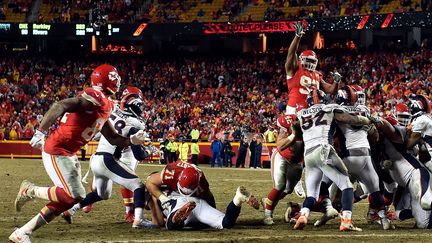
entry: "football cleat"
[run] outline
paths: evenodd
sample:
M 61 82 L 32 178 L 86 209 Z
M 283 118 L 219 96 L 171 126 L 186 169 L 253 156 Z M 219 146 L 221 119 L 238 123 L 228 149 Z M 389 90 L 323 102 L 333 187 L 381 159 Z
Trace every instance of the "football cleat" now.
M 134 220 L 133 225 L 132 223 L 132 228 L 137 229 L 150 229 L 158 227 L 150 221 L 145 219 L 141 219 L 139 220 Z
M 267 198 L 261 198 L 260 204 L 261 202 L 261 207 L 262 207 L 264 211 L 266 207 L 266 202 Z
M 175 212 L 173 218 L 172 217 L 172 222 L 175 224 L 179 224 L 184 222 L 196 206 L 196 203 L 193 201 L 189 202 L 188 202 Z
M 82 208 L 82 211 L 85 213 L 90 213 L 93 209 L 94 205 L 92 204 L 90 204 Z
M 307 221 L 307 217 L 305 215 L 301 215 L 296 222 L 293 228 L 295 230 L 300 230 L 304 229 L 305 225 L 306 227 Z
M 303 188 L 302 182 L 301 180 L 295 185 L 294 190 L 295 194 L 299 197 L 301 198 L 305 198 L 306 196 L 306 194 Z
M 354 226 L 352 222 L 352 220 L 348 219 L 341 219 L 340 230 L 341 231 L 354 231 L 361 232 L 362 230 L 363 229 Z
M 34 184 L 26 180 L 23 180 L 20 186 L 19 191 L 16 198 L 14 203 L 16 211 L 19 212 L 20 212 L 23 206 L 28 202 L 33 200 L 35 199 L 28 194 L 28 190 L 35 186 L 34 185 Z
M 14 232 L 9 236 L 9 240 L 12 242 L 17 243 L 31 243 L 31 241 L 29 235 L 30 234 L 25 233 L 18 228 L 16 228 Z
M 271 214 L 265 213 L 264 219 L 263 221 L 264 225 L 273 225 L 275 224 L 273 219 L 273 215 Z
M 236 191 L 235 197 L 237 197 L 241 202 L 245 202 L 252 207 L 256 209 L 259 209 L 260 205 L 258 204 L 260 204 L 255 196 L 251 195 L 249 191 L 243 186 L 239 186 Z
M 133 223 L 134 221 L 134 211 L 133 210 L 129 211 L 130 212 L 124 214 L 124 218 L 126 222 Z
M 299 218 L 300 214 L 300 206 L 298 203 L 288 202 L 287 204 L 287 208 L 284 215 L 284 222 L 287 223 L 295 223 L 298 218 Z
M 390 220 L 386 217 L 385 218 L 381 218 L 380 220 L 380 224 L 381 224 L 383 230 L 391 230 L 395 229 L 395 227 Z
M 68 224 L 72 224 L 74 220 L 73 221 L 73 217 L 72 215 L 69 211 L 69 210 L 66 211 L 61 214 L 61 216 Z
M 328 221 L 333 219 L 337 217 L 339 214 L 337 210 L 333 208 L 330 209 L 326 211 L 319 220 L 317 220 L 314 224 L 315 227 L 318 227 L 326 224 Z

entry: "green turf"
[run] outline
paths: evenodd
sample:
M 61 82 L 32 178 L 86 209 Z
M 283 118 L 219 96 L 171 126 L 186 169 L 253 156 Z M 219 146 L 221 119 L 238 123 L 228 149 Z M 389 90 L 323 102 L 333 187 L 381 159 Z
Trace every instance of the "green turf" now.
M 71 225 L 66 224 L 59 218 L 32 234 L 32 242 L 158 242 L 162 241 L 207 242 L 219 241 L 240 242 L 261 242 L 265 241 L 280 242 L 389 242 L 432 242 L 432 234 L 427 230 L 412 229 L 413 221 L 396 222 L 397 230 L 383 232 L 378 225 L 368 225 L 364 217 L 367 205 L 365 201 L 361 202 L 354 207 L 354 218 L 356 226 L 363 228 L 363 232 L 338 232 L 339 223 L 337 219 L 322 228 L 314 228 L 313 224 L 320 214 L 311 214 L 309 225 L 302 231 L 292 231 L 292 225 L 284 224 L 282 218 L 287 201 L 301 202 L 303 200 L 291 195 L 284 199 L 278 206 L 275 213 L 276 225 L 272 226 L 265 226 L 261 223 L 263 214 L 261 210 L 255 210 L 245 205 L 238 220 L 236 227 L 230 230 L 170 231 L 163 229 L 141 230 L 133 230 L 130 224 L 123 221 L 123 215 L 124 209 L 118 188 L 114 185 L 113 196 L 110 200 L 97 203 L 93 211 L 89 214 L 79 213 L 75 216 L 75 223 Z M 37 213 L 45 204 L 41 200 L 27 204 L 20 213 L 15 212 L 13 204 L 20 182 L 24 179 L 28 179 L 39 185 L 50 186 L 51 182 L 45 172 L 41 160 L 9 159 L 0 159 L 0 183 L 2 187 L 0 198 L 0 242 L 6 242 L 8 236 L 16 226 L 21 226 Z M 214 169 L 206 166 L 202 167 L 209 181 L 217 202 L 218 209 L 224 211 L 239 185 L 244 185 L 255 195 L 260 198 L 266 195 L 271 188 L 270 170 L 228 169 Z M 143 179 L 151 172 L 160 170 L 163 166 L 151 165 L 140 165 L 137 170 L 138 175 Z M 82 166 L 85 171 L 88 167 L 88 163 L 84 162 Z

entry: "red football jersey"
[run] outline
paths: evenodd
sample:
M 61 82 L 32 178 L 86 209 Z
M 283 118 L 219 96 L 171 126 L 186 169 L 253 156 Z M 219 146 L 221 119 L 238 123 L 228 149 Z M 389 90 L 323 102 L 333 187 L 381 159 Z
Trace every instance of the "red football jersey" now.
M 307 70 L 302 67 L 301 63 L 299 63 L 298 68 L 296 72 L 293 77 L 287 76 L 288 96 L 288 106 L 293 107 L 297 107 L 302 109 L 308 107 L 307 102 L 307 97 L 309 93 L 312 89 L 314 87 L 319 90 L 319 85 L 322 78 L 322 74 L 317 71 L 311 71 Z
M 81 111 L 73 113 L 65 113 L 61 120 L 58 128 L 49 135 L 45 142 L 44 150 L 47 154 L 70 156 L 76 153 L 79 149 L 90 141 L 96 133 L 100 131 L 102 127 L 107 120 L 113 108 L 113 101 L 102 92 L 91 88 L 86 88 L 83 92 L 78 95 L 82 97 L 94 104 L 94 109 L 91 111 Z
M 204 173 L 198 168 L 194 165 L 180 161 L 179 162 L 167 164 L 163 170 L 162 169 L 161 175 L 162 185 L 164 185 L 171 191 L 179 192 L 178 191 L 177 187 L 178 179 L 179 177 L 184 168 L 195 166 L 195 168 L 199 171 L 200 175 L 200 182 L 197 192 L 201 192 L 201 193 L 209 191 L 209 184 L 205 177 Z

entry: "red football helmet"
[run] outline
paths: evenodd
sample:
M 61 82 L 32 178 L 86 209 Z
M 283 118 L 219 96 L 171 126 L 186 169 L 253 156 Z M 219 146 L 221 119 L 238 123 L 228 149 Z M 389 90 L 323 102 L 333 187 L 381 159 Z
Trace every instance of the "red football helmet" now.
M 316 69 L 318 62 L 317 56 L 316 55 L 314 51 L 310 50 L 306 50 L 302 52 L 299 57 L 301 65 L 306 69 L 310 71 L 314 71 Z
M 404 126 L 408 126 L 411 120 L 411 114 L 410 114 L 408 106 L 404 103 L 397 103 L 394 109 L 394 114 L 396 118 L 400 125 Z
M 144 100 L 137 94 L 129 94 L 127 95 L 122 97 L 120 104 L 120 109 L 124 111 L 127 114 L 141 119 L 143 118 L 144 106 Z
M 129 94 L 135 94 L 140 95 L 138 96 L 142 99 L 144 99 L 144 96 L 142 92 L 139 88 L 132 86 L 128 86 L 127 88 L 123 90 L 122 94 L 122 98 L 123 97 Z
M 281 128 L 290 129 L 288 128 L 292 126 L 293 121 L 297 120 L 297 118 L 295 114 L 291 114 L 287 115 L 284 115 L 280 116 L 277 120 L 277 126 Z
M 106 94 L 110 95 L 115 94 L 119 90 L 121 82 L 121 78 L 116 68 L 111 65 L 107 64 L 103 64 L 95 68 L 90 77 L 92 86 L 101 88 Z
M 399 125 L 399 123 L 395 116 L 392 114 L 390 114 L 384 117 L 384 119 L 388 121 L 391 125 L 396 126 L 394 125 Z
M 198 188 L 200 180 L 200 173 L 197 168 L 193 167 L 195 166 L 191 166 L 184 169 L 183 170 L 180 175 L 178 179 L 177 186 L 179 193 L 186 196 L 189 196 L 196 192 Z

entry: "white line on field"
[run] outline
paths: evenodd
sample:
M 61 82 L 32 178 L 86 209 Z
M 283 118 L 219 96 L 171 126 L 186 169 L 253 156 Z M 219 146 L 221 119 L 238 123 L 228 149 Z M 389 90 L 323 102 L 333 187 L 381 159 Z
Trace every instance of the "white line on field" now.
M 402 234 L 355 234 L 357 233 L 350 234 L 340 233 L 340 235 L 328 234 L 315 234 L 301 235 L 267 236 L 254 236 L 236 237 L 235 240 L 237 241 L 252 240 L 260 240 L 283 239 L 297 239 L 302 238 L 300 239 L 311 238 L 326 238 L 330 237 L 337 238 L 377 238 L 375 237 L 381 238 L 400 237 Z M 174 239 L 159 239 L 139 240 L 117 241 L 119 240 L 109 241 L 103 241 L 105 242 L 110 243 L 119 242 L 117 243 L 128 242 L 174 242 L 172 241 L 179 242 L 201 242 L 216 241 L 216 238 L 178 238 Z M 432 234 L 418 234 L 418 232 L 414 232 L 413 234 L 405 235 L 406 236 L 424 237 L 428 237 L 432 236 Z M 217 241 L 232 242 L 233 238 L 228 237 L 225 239 L 217 239 Z

